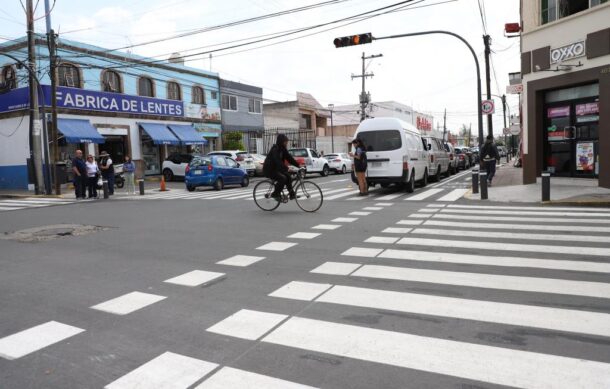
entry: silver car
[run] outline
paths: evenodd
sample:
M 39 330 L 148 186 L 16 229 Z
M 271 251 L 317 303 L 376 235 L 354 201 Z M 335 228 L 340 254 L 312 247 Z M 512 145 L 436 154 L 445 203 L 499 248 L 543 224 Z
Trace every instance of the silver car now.
M 353 162 L 351 158 L 348 154 L 344 153 L 337 153 L 331 154 L 324 155 L 324 158 L 328 160 L 328 165 L 331 170 L 338 174 L 344 174 L 349 171 L 351 171 L 352 166 Z
M 442 141 L 439 139 L 432 137 L 422 137 L 426 142 L 429 153 L 429 169 L 428 167 L 429 175 L 433 181 L 440 181 L 442 175 L 449 175 L 449 156 Z

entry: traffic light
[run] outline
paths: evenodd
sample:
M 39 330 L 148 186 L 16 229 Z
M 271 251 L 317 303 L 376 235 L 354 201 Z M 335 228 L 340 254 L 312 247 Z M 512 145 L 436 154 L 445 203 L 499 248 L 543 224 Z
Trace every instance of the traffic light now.
M 373 38 L 371 33 L 366 33 L 344 37 L 335 38 L 333 42 L 336 48 L 371 43 Z

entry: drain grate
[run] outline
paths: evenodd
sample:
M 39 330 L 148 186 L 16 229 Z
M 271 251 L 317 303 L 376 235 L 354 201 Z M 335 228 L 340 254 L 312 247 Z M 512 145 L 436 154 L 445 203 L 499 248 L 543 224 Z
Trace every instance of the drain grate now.
M 55 225 L 52 225 L 30 228 L 3 234 L 0 239 L 17 241 L 22 242 L 34 242 L 47 241 L 72 236 L 81 236 L 88 235 L 93 233 L 110 229 L 110 227 L 106 227 L 90 225 L 70 224 L 59 224 Z

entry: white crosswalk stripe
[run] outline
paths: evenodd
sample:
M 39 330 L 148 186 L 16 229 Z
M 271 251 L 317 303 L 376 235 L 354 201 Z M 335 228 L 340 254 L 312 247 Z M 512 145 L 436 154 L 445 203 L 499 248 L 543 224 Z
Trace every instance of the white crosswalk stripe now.
M 63 205 L 67 205 L 79 202 L 86 202 L 91 200 L 62 199 L 58 198 L 42 198 L 26 197 L 28 198 L 12 199 L 0 199 L 0 211 L 10 211 L 26 209 L 31 208 L 40 208 L 52 206 Z

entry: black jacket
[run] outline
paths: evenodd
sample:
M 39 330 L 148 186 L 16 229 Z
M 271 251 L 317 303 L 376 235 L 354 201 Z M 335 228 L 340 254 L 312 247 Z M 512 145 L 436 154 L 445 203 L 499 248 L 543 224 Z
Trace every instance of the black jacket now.
M 480 158 L 484 161 L 500 160 L 500 156 L 496 146 L 494 143 L 486 141 L 480 151 Z
M 268 177 L 272 175 L 276 172 L 285 173 L 288 171 L 288 167 L 285 165 L 285 161 L 296 167 L 299 167 L 297 161 L 291 156 L 286 148 L 282 146 L 275 144 L 270 150 L 266 158 L 264 163 L 263 168 L 264 175 Z

